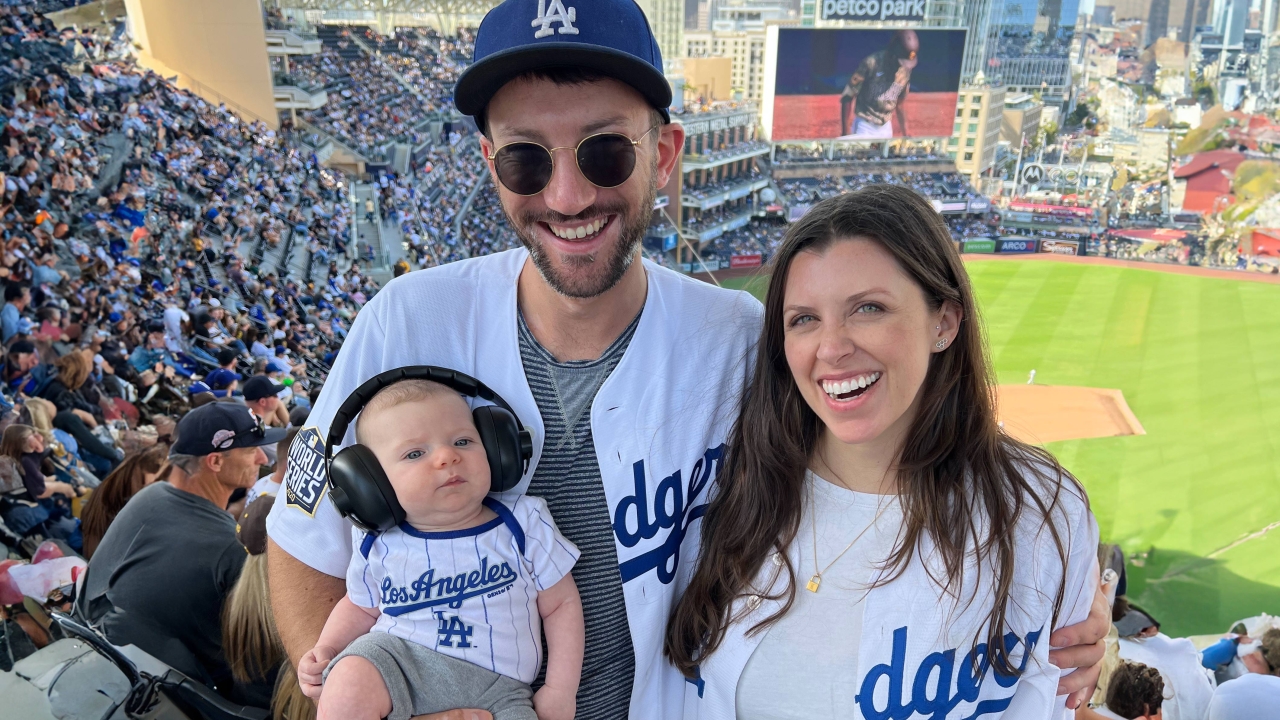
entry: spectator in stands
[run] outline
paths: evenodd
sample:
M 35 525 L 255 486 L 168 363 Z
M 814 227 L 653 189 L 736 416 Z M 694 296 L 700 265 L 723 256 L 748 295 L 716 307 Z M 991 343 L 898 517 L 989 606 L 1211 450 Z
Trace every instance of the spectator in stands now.
M 39 366 L 39 358 L 34 344 L 29 341 L 21 340 L 11 344 L 4 357 L 3 369 L 0 374 L 3 378 L 4 387 L 12 393 L 22 392 L 26 394 L 32 394 L 35 390 L 35 383 L 31 376 L 32 370 Z
M 276 461 L 271 475 L 262 477 L 247 491 L 245 501 L 247 507 L 260 497 L 265 496 L 273 497 L 278 494 L 282 486 L 287 465 L 290 444 L 299 432 L 299 426 L 290 426 L 286 431 L 285 435 L 275 447 L 275 453 Z
M 205 377 L 204 381 L 218 397 L 228 397 L 234 394 L 238 388 L 238 383 L 242 378 L 241 374 L 235 371 L 239 355 L 236 351 L 230 348 L 224 348 L 218 352 L 216 359 L 220 367 L 213 370 Z
M 1205 716 L 1206 720 L 1280 720 L 1280 678 L 1274 675 L 1251 672 L 1239 678 L 1225 682 L 1216 689 Z
M 127 458 L 95 488 L 81 510 L 82 533 L 84 540 L 84 557 L 91 560 L 98 545 L 113 521 L 129 500 L 143 488 L 166 477 L 168 445 L 158 444 Z
M 222 647 L 234 680 L 234 688 L 230 694 L 232 699 L 253 707 L 270 708 L 277 685 L 277 675 L 287 658 L 276 630 L 269 600 L 267 578 L 265 521 L 274 497 L 268 496 L 264 501 L 247 503 L 236 524 L 236 537 L 247 553 L 238 579 L 227 595 L 222 618 Z M 284 692 L 291 692 L 291 688 L 280 688 Z
M 264 375 L 256 375 L 246 381 L 243 392 L 245 403 L 267 426 L 272 427 L 284 428 L 289 426 L 289 416 L 288 411 L 280 401 L 279 394 L 285 390 L 285 386 L 274 382 L 268 377 Z
M 5 286 L 4 295 L 5 303 L 3 309 L 0 309 L 0 342 L 7 345 L 14 335 L 18 334 L 21 329 L 22 314 L 30 303 L 31 295 L 29 286 L 14 283 Z
M 103 411 L 99 401 L 101 395 L 90 378 L 91 364 L 87 351 L 74 351 L 54 361 L 56 372 L 43 388 L 38 391 L 38 395 L 52 402 L 58 411 L 54 421 L 55 426 L 71 434 L 80 445 L 81 455 L 100 477 L 105 477 L 118 463 L 122 456 L 116 448 L 110 446 L 92 431 L 105 421 Z
M 222 650 L 221 609 L 244 564 L 245 552 L 235 536 L 235 520 L 225 511 L 234 490 L 251 488 L 266 457 L 260 447 L 280 441 L 284 431 L 265 429 L 249 411 L 235 404 L 213 402 L 189 412 L 177 425 L 177 440 L 171 449 L 169 482 L 148 485 L 130 499 L 107 530 L 90 563 L 79 602 L 82 613 L 115 644 L 135 644 L 172 667 L 227 694 L 231 691 L 232 672 Z
M 1095 720 L 1099 718 L 1133 720 L 1163 720 L 1162 707 L 1164 700 L 1164 681 L 1157 670 L 1138 663 L 1123 662 L 1112 672 L 1107 690 L 1106 705 L 1095 710 L 1084 708 L 1077 711 L 1077 720 Z
M 32 426 L 15 424 L 6 428 L 0 440 L 0 455 L 12 461 L 20 487 L 10 487 L 11 480 L 5 484 L 4 495 L 0 502 L 4 522 L 13 531 L 23 536 L 36 532 L 64 541 L 78 552 L 82 549 L 80 522 L 72 516 L 70 500 L 78 494 L 76 488 L 65 482 L 59 481 L 51 474 L 46 474 L 44 463 L 47 453 L 43 436 Z

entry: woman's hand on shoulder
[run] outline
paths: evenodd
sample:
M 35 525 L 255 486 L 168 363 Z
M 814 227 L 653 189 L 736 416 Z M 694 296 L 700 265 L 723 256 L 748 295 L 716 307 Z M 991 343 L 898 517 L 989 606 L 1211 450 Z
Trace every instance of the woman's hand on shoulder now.
M 1050 638 L 1051 649 L 1049 655 L 1050 662 L 1064 671 L 1072 671 L 1061 677 L 1057 691 L 1059 695 L 1068 695 L 1066 706 L 1073 709 L 1081 707 L 1093 696 L 1100 674 L 1103 657 L 1105 653 L 1105 638 L 1111 627 L 1111 607 L 1107 597 L 1105 585 L 1099 585 L 1088 617 L 1080 623 L 1064 627 L 1054 632 Z

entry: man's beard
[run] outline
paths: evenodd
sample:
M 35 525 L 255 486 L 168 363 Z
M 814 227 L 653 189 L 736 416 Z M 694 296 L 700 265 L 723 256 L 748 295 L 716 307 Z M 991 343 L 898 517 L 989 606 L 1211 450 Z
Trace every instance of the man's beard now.
M 632 264 L 650 221 L 657 191 L 655 174 L 651 172 L 648 179 L 649 186 L 640 207 L 634 208 L 621 203 L 611 204 L 594 204 L 576 215 L 568 216 L 550 211 L 539 213 L 526 213 L 517 219 L 507 213 L 511 226 L 529 252 L 535 268 L 552 289 L 563 296 L 575 298 L 591 298 L 601 295 L 616 286 Z M 534 227 L 539 222 L 567 223 L 598 218 L 610 215 L 615 216 L 611 224 L 619 224 L 619 239 L 612 248 L 603 247 L 597 253 L 561 255 L 562 262 L 571 272 L 565 272 L 553 263 L 548 251 L 537 238 Z M 573 270 L 584 271 L 574 275 Z

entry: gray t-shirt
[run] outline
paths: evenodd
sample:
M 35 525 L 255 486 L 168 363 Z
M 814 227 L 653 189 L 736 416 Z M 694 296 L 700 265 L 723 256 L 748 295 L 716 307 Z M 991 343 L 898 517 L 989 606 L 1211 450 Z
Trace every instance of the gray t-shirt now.
M 132 497 L 112 522 L 89 563 L 82 601 L 92 623 L 99 624 L 114 645 L 133 644 L 174 668 L 192 676 L 209 680 L 226 690 L 232 678 L 221 647 L 221 615 L 224 599 L 239 577 L 247 552 L 235 536 L 236 521 L 228 513 L 202 497 L 177 489 L 166 482 L 157 482 Z
M 582 600 L 586 633 L 582 678 L 577 699 L 577 720 L 614 720 L 628 716 L 635 664 L 611 522 L 591 427 L 591 405 L 597 392 L 623 356 L 638 326 L 639 314 L 598 360 L 559 362 L 536 341 L 521 315 L 519 319 L 519 345 L 525 373 L 545 426 L 543 451 L 526 494 L 544 498 L 561 533 L 579 548 L 581 556 L 572 573 Z

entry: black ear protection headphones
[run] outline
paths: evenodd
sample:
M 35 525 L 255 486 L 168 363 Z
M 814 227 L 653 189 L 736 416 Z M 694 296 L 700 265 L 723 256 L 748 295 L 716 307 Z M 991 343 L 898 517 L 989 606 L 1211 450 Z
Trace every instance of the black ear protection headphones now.
M 401 380 L 415 379 L 428 380 L 447 386 L 466 396 L 480 398 L 496 404 L 474 408 L 472 415 L 491 470 L 491 492 L 504 492 L 518 486 L 533 452 L 531 435 L 522 425 L 508 404 L 490 388 L 469 375 L 438 366 L 408 366 L 380 373 L 361 385 L 344 401 L 332 421 L 325 447 L 325 457 L 331 498 L 337 510 L 366 532 L 381 533 L 404 522 L 405 514 L 385 473 L 371 449 L 359 443 L 343 448 L 335 457 L 331 451 L 345 436 L 350 423 L 379 391 Z

